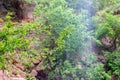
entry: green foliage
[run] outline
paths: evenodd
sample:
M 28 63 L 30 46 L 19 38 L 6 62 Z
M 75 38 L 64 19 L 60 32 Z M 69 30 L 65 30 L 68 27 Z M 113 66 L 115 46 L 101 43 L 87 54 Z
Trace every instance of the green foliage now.
M 67 8 L 66 2 L 63 0 L 56 1 L 56 0 L 49 1 L 45 0 L 47 1 L 41 1 L 37 4 L 40 6 L 36 6 L 35 14 L 40 15 L 41 17 L 41 18 L 37 20 L 42 21 L 42 25 L 44 23 L 46 25 L 51 25 L 53 27 L 54 33 L 54 34 L 58 34 L 66 27 L 68 27 L 72 25 L 76 25 L 75 26 L 79 24 L 79 20 L 78 19 L 79 17 L 74 14 L 72 9 Z M 39 13 L 38 12 L 37 14 L 38 10 L 40 10 Z
M 63 61 L 62 59 L 60 63 L 60 64 L 56 66 L 55 70 L 54 70 L 49 73 L 49 77 L 50 79 L 65 80 L 100 80 L 104 79 L 109 80 L 111 79 L 110 75 L 109 75 L 106 73 L 105 72 L 103 68 L 103 64 L 96 62 L 95 56 L 91 55 L 87 56 L 89 55 L 86 55 L 86 59 L 90 60 L 88 61 L 84 61 L 82 64 L 82 61 L 79 61 L 79 64 L 72 63 L 68 60 Z M 90 57 L 91 56 L 93 57 Z
M 20 27 L 15 28 L 14 25 L 14 23 L 10 21 L 8 22 L 6 22 L 4 26 L 0 29 L 0 40 L 1 38 L 0 42 L 0 46 L 1 44 L 0 49 L 0 54 L 5 54 L 3 53 L 12 52 L 10 53 L 14 52 L 15 49 L 20 49 L 20 48 L 24 50 L 26 50 L 29 45 L 30 41 L 29 43 L 29 40 L 25 39 L 25 37 L 29 32 L 33 27 L 34 29 L 34 24 L 30 23 L 32 24 L 27 23 L 24 25 Z
M 85 42 L 85 38 L 88 38 L 86 37 L 87 33 L 85 33 L 86 31 L 85 26 L 81 24 L 79 27 L 75 27 L 70 33 L 70 37 L 66 39 L 66 50 L 65 48 L 66 53 L 73 54 L 73 55 L 70 56 L 76 55 L 75 54 L 76 53 L 77 54 L 81 53 L 86 44 L 82 44 Z
M 27 80 L 35 80 L 35 78 L 33 77 L 28 76 L 26 79 Z
M 85 67 L 86 71 L 86 75 L 85 80 L 103 80 L 103 79 L 107 80 L 111 80 L 111 76 L 105 72 L 103 68 L 103 64 L 99 63 L 95 64 L 92 64 L 93 67 L 92 68 L 88 68 L 86 69 Z
M 96 11 L 102 10 L 100 9 L 104 10 L 106 7 L 109 8 L 111 6 L 118 4 L 120 1 L 120 0 L 100 0 L 102 1 L 98 0 L 94 0 L 97 5 L 98 6 L 96 6 L 98 10 Z
M 48 70 L 53 70 L 48 74 L 51 79 L 60 80 L 81 80 L 79 79 L 88 80 L 92 79 L 95 80 L 100 80 L 106 77 L 102 75 L 106 74 L 105 73 L 101 64 L 91 64 L 94 63 L 93 58 L 90 57 L 93 55 L 86 57 L 91 59 L 87 60 L 88 61 L 81 61 L 80 55 L 81 56 L 88 51 L 89 54 L 89 48 L 86 52 L 85 50 L 87 46 L 88 49 L 89 44 L 89 40 L 87 43 L 87 40 L 91 39 L 91 36 L 89 32 L 87 32 L 88 26 L 91 26 L 91 20 L 90 16 L 88 19 L 88 15 L 90 11 L 84 10 L 83 11 L 84 7 L 80 8 L 81 13 L 79 14 L 74 13 L 74 9 L 84 5 L 79 2 L 76 1 L 75 5 L 77 4 L 79 5 L 75 6 L 73 5 L 75 4 L 67 0 L 68 2 L 68 3 L 64 0 L 60 0 L 58 1 L 54 0 L 48 1 L 50 0 L 38 0 L 37 3 L 35 11 L 35 15 L 38 16 L 40 16 L 35 20 L 42 24 L 47 26 L 43 26 L 43 30 L 42 30 L 46 37 L 45 38 L 42 43 L 42 52 L 44 52 L 42 56 L 42 58 L 44 62 L 42 65 L 42 68 Z M 90 1 L 86 1 L 80 0 L 87 4 L 88 3 L 90 3 Z M 78 67 L 78 65 L 83 66 L 82 68 Z M 89 72 L 93 71 L 95 74 L 92 73 L 92 74 Z M 93 3 L 88 6 L 87 7 L 91 6 Z M 69 26 L 74 26 L 74 28 L 73 28 Z M 70 2 L 72 4 L 67 4 Z M 90 66 L 90 68 L 88 67 L 86 66 Z M 77 63 L 80 62 L 81 64 Z M 109 77 L 107 74 L 106 75 Z
M 5 57 L 4 56 L 0 56 L 0 67 L 3 71 L 5 68 Z
M 112 39 L 116 39 L 115 43 L 112 45 L 118 45 L 119 47 L 120 40 L 119 42 L 120 36 L 120 18 L 117 16 L 110 13 L 102 13 L 104 14 L 100 14 L 102 15 L 98 17 L 100 18 L 96 21 L 98 21 L 97 27 L 98 26 L 95 34 L 96 34 L 97 39 L 101 39 L 103 37 L 107 37 L 105 36 L 112 38 Z
M 105 24 L 100 24 L 100 28 L 99 26 L 96 32 L 96 37 L 100 39 L 101 38 L 106 35 L 113 37 L 115 34 L 115 33 L 110 25 L 106 22 Z
M 55 68 L 55 70 L 49 73 L 49 77 L 50 79 L 57 79 L 57 80 L 72 80 L 73 78 L 74 80 L 79 80 L 78 76 L 76 76 L 79 75 L 81 70 L 78 67 L 74 67 L 69 61 L 64 61 L 64 63 L 62 64 L 62 60 L 61 60 L 61 63 L 59 65 L 57 65 L 57 67 Z M 77 75 L 76 74 L 77 74 Z
M 6 61 L 9 59 L 10 62 L 11 60 L 15 53 L 16 54 L 15 52 L 19 52 L 18 53 L 16 53 L 20 55 L 21 52 L 26 52 L 28 55 L 30 52 L 30 48 L 29 50 L 30 46 L 30 42 L 31 40 L 32 39 L 28 38 L 27 37 L 31 31 L 33 31 L 40 26 L 36 23 L 32 22 L 28 23 L 20 24 L 13 22 L 9 19 L 13 18 L 11 17 L 12 13 L 8 13 L 6 16 L 4 24 L 1 28 L 0 26 L 0 57 L 1 55 L 0 60 L 0 68 L 4 69 L 9 66 L 6 66 Z M 21 59 L 24 55 L 24 58 L 26 58 L 25 55 L 26 54 L 22 55 L 21 55 Z M 10 59 L 8 58 L 11 57 Z
M 68 38 L 69 36 L 69 32 L 74 28 L 72 27 L 67 27 L 69 28 L 66 28 L 63 30 L 64 31 L 60 33 L 58 38 L 54 39 L 55 40 L 55 44 L 51 44 L 50 38 L 49 40 L 48 38 L 50 37 L 47 38 L 45 42 L 47 41 L 47 43 L 48 44 L 43 43 L 43 45 L 44 45 L 47 47 L 44 47 L 44 53 L 46 53 L 42 56 L 43 58 L 44 60 L 45 58 L 44 64 L 41 66 L 44 66 L 44 68 L 49 69 L 53 68 L 56 64 L 55 60 L 56 62 L 58 60 L 59 63 L 59 60 L 63 55 L 64 50 L 66 46 L 65 45 L 66 41 L 65 43 L 65 38 Z M 49 44 L 54 45 L 55 45 L 53 49 L 52 50 L 50 46 L 47 46 L 45 45 Z
M 112 76 L 112 74 L 116 76 L 120 76 L 120 68 L 119 70 L 120 62 L 119 64 L 120 60 L 120 52 L 115 52 L 111 53 L 109 52 L 105 52 L 105 55 L 107 58 L 105 66 L 107 70 L 107 72 L 111 74 Z
M 85 57 L 85 61 L 82 63 L 85 65 L 82 70 L 83 73 L 82 73 L 84 80 L 101 80 L 105 79 L 106 80 L 110 80 L 111 78 L 111 76 L 107 73 L 105 72 L 103 66 L 104 68 L 104 65 L 96 61 L 97 57 L 92 53 L 88 54 L 87 54 L 83 57 Z
M 112 14 L 112 10 L 111 13 L 101 13 L 102 15 L 97 16 L 98 18 L 96 25 L 98 27 L 94 27 L 91 16 L 95 15 L 95 10 L 97 11 L 111 5 L 116 4 L 120 1 L 118 0 L 101 0 L 103 1 L 95 0 L 91 0 L 87 1 L 83 0 L 34 0 L 36 1 L 28 0 L 24 0 L 28 2 L 32 2 L 36 5 L 35 12 L 34 12 L 36 19 L 34 20 L 38 23 L 29 22 L 31 23 L 26 23 L 18 25 L 18 24 L 13 22 L 10 20 L 12 17 L 12 13 L 8 13 L 6 17 L 5 16 L 5 21 L 4 26 L 0 27 L 0 66 L 3 70 L 6 67 L 5 62 L 7 58 L 3 55 L 7 54 L 14 55 L 15 50 L 16 51 L 21 55 L 21 59 L 27 61 L 22 63 L 26 67 L 30 68 L 32 64 L 32 63 L 29 62 L 33 62 L 37 59 L 41 59 L 42 58 L 43 63 L 41 66 L 42 69 L 52 71 L 48 74 L 50 79 L 57 80 L 101 80 L 105 79 L 106 80 L 110 80 L 111 76 L 107 73 L 113 74 L 118 76 L 120 75 L 119 64 L 119 53 L 117 52 L 112 53 L 111 55 L 107 55 L 107 60 L 106 65 L 109 69 L 107 71 L 108 73 L 105 72 L 103 68 L 103 64 L 97 62 L 96 55 L 93 55 L 91 49 L 89 49 L 91 45 L 91 40 L 92 40 L 96 41 L 99 45 L 101 44 L 99 40 L 96 39 L 100 39 L 105 36 L 108 36 L 112 38 L 116 38 L 118 46 L 120 43 L 120 19 L 116 16 Z M 34 45 L 34 40 L 33 38 L 38 38 L 38 42 L 36 46 L 38 50 L 32 50 L 30 47 Z M 32 31 L 36 33 L 35 37 L 29 38 L 28 37 L 29 33 Z M 33 78 L 28 77 L 27 80 L 33 80 Z M 41 26 L 37 24 L 42 24 L 42 28 Z M 95 34 L 93 30 L 97 30 L 95 32 Z M 42 54 L 37 54 L 40 53 Z
M 114 0 L 114 1 L 112 0 L 108 2 L 108 0 L 103 1 L 105 0 L 101 1 L 100 0 L 100 4 L 102 4 L 101 6 L 103 10 L 98 13 L 98 16 L 96 16 L 97 20 L 96 18 L 97 23 L 96 34 L 95 32 L 97 39 L 99 39 L 100 41 L 101 38 L 106 37 L 106 36 L 116 40 L 114 41 L 115 42 L 110 44 L 115 45 L 116 50 L 111 52 L 105 52 L 104 56 L 106 57 L 106 62 L 104 66 L 105 66 L 105 71 L 106 69 L 107 74 L 111 75 L 120 76 L 119 61 L 120 54 L 119 53 L 119 49 L 118 49 L 120 45 L 119 46 L 120 42 L 120 22 L 119 13 L 115 15 L 114 12 L 119 11 L 118 9 L 119 3 L 118 3 L 120 0 Z

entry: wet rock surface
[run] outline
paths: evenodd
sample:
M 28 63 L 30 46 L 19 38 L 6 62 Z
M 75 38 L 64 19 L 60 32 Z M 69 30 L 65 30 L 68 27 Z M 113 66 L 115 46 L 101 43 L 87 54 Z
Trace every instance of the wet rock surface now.
M 5 70 L 5 71 L 0 70 L 0 80 L 26 80 L 25 76 L 26 78 L 26 73 L 24 71 L 24 67 L 20 65 L 17 64 L 17 66 L 13 68 L 9 71 Z M 46 80 L 46 74 L 42 69 L 41 71 L 40 66 L 41 62 L 39 61 L 35 61 L 33 64 L 35 65 L 33 66 L 35 67 L 31 70 L 30 74 L 31 76 L 36 78 L 36 80 Z M 39 65 L 36 66 L 36 65 L 37 64 Z M 39 62 L 40 63 L 38 63 L 38 62 Z M 35 63 L 37 63 L 35 64 L 34 63 Z

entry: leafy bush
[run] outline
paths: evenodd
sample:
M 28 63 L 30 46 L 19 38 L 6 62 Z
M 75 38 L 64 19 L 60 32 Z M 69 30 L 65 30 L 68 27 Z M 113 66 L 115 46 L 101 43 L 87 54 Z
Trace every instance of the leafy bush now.
M 108 50 L 108 51 L 112 51 L 117 50 L 117 47 L 119 47 L 119 42 L 120 44 L 119 38 L 120 40 L 120 34 L 119 36 L 120 32 L 120 26 L 119 28 L 120 24 L 120 20 L 118 16 L 111 13 L 107 13 L 105 12 L 103 13 L 99 16 L 97 17 L 99 17 L 98 20 L 95 21 L 98 21 L 97 24 L 98 22 L 97 26 L 96 33 L 95 31 L 96 38 L 102 41 L 101 38 L 102 40 L 105 36 L 105 39 L 107 37 L 111 38 L 111 43 L 109 38 L 108 42 L 107 40 L 103 42 L 105 42 L 111 45 Z M 107 46 L 103 44 L 104 46 L 103 47 Z
M 80 17 L 81 16 L 76 16 L 73 11 L 72 9 L 68 8 L 67 9 L 67 5 L 65 1 L 66 0 L 61 0 L 57 1 L 55 0 L 49 1 L 45 0 L 47 1 L 38 1 L 38 6 L 36 6 L 35 14 L 36 14 L 38 15 L 42 17 L 37 20 L 43 24 L 47 25 L 51 25 L 53 28 L 54 33 L 52 34 L 57 35 L 59 35 L 60 31 L 61 33 L 62 31 L 65 27 L 68 27 L 72 25 L 78 26 L 78 25 L 80 21 L 78 20 Z
M 42 51 L 44 52 L 42 57 L 44 62 L 42 65 L 43 67 L 41 68 L 50 70 L 51 72 L 48 74 L 51 79 L 62 80 L 71 80 L 75 79 L 78 80 L 83 78 L 84 80 L 87 79 L 89 80 L 90 77 L 95 80 L 96 79 L 102 79 L 103 77 L 103 67 L 100 67 L 95 64 L 95 67 L 91 67 L 89 68 L 85 65 L 83 65 L 84 62 L 86 64 L 90 62 L 85 62 L 84 60 L 82 64 L 80 57 L 88 51 L 89 41 L 87 42 L 85 42 L 91 38 L 91 36 L 89 32 L 87 32 L 88 26 L 92 26 L 90 20 L 91 22 L 91 18 L 89 16 L 88 18 L 89 11 L 85 10 L 81 10 L 81 13 L 79 14 L 74 13 L 74 11 L 72 8 L 68 8 L 68 5 L 66 1 L 64 0 L 58 0 L 60 1 L 52 0 L 51 1 L 45 0 L 40 0 L 36 2 L 38 3 L 37 4 L 35 12 L 36 15 L 41 16 L 36 20 L 38 21 L 44 25 L 47 25 L 43 27 L 43 31 L 46 35 L 48 37 L 44 39 L 43 42 L 42 46 L 44 46 L 43 50 Z M 88 73 L 90 68 L 91 69 L 94 70 L 96 75 L 101 77 L 99 77 L 95 78 L 94 75 L 90 74 L 87 73 L 86 69 L 88 69 Z M 80 69 L 78 66 L 79 65 L 78 62 L 80 62 L 85 68 Z M 99 73 L 96 72 L 100 70 L 102 71 Z M 70 29 L 72 28 L 69 26 L 74 26 L 74 28 Z M 88 50 L 86 51 L 84 51 L 86 48 L 86 46 Z M 53 26 L 51 27 L 48 26 Z M 92 33 L 92 28 L 91 31 Z M 93 62 L 92 60 L 91 62 Z M 88 65 L 90 65 L 89 63 Z M 87 4 L 87 1 L 86 2 Z
M 107 58 L 105 65 L 105 67 L 108 73 L 110 73 L 112 76 L 112 74 L 116 76 L 120 76 L 120 68 L 119 70 L 120 62 L 119 64 L 120 60 L 120 52 L 115 52 L 111 53 L 109 52 L 105 52 L 105 55 Z
M 102 63 L 98 63 L 96 58 L 92 50 L 91 51 L 92 39 L 99 43 L 101 42 L 95 39 L 100 39 L 105 36 L 108 36 L 116 40 L 115 41 L 115 45 L 116 43 L 118 47 L 120 43 L 119 38 L 120 40 L 120 34 L 119 36 L 120 30 L 120 19 L 116 16 L 111 13 L 107 13 L 103 11 L 102 15 L 98 15 L 99 19 L 97 21 L 97 27 L 94 26 L 92 21 L 92 17 L 95 13 L 95 11 L 102 9 L 112 4 L 116 4 L 119 0 L 110 1 L 106 0 L 101 1 L 95 0 L 86 1 L 84 0 L 75 0 L 77 1 L 71 0 L 36 0 L 34 1 L 30 0 L 26 0 L 24 1 L 30 2 L 34 2 L 35 5 L 36 3 L 36 8 L 34 13 L 36 18 L 35 20 L 37 23 L 32 22 L 23 24 L 19 24 L 15 23 L 10 20 L 12 15 L 10 12 L 5 18 L 5 22 L 4 26 L 0 27 L 0 68 L 4 70 L 6 66 L 5 63 L 9 58 L 5 54 L 9 54 L 12 59 L 12 55 L 13 57 L 16 50 L 20 56 L 21 60 L 25 60 L 27 62 L 22 62 L 22 64 L 30 69 L 32 62 L 37 59 L 41 59 L 42 57 L 43 64 L 42 62 L 41 68 L 44 70 L 48 70 L 51 72 L 47 74 L 49 75 L 48 79 L 59 80 L 104 80 L 102 79 L 109 80 L 111 78 L 109 74 L 113 74 L 117 76 L 119 76 L 120 75 L 119 64 L 119 52 L 115 52 L 109 55 L 107 55 L 107 60 L 105 65 L 107 68 L 107 73 L 105 72 L 103 67 L 104 67 Z M 28 37 L 32 30 L 37 35 Z M 31 45 L 34 49 L 34 45 L 37 46 L 37 50 L 31 50 Z M 33 43 L 36 38 L 38 38 L 38 40 L 37 45 Z M 33 80 L 31 79 L 35 79 L 28 76 L 27 80 L 28 79 Z M 37 24 L 42 24 L 42 26 L 41 26 Z
M 114 41 L 114 43 L 110 43 L 114 46 L 115 46 L 115 48 L 113 51 L 111 48 L 112 52 L 105 52 L 104 56 L 106 57 L 105 69 L 107 73 L 111 75 L 120 76 L 120 72 L 119 67 L 120 66 L 119 63 L 119 49 L 116 49 L 120 46 L 119 43 L 120 43 L 119 41 L 120 37 L 119 39 L 120 35 L 119 34 L 120 26 L 119 28 L 120 24 L 120 20 L 118 16 L 119 15 L 114 15 L 114 11 L 116 10 L 115 7 L 116 6 L 118 5 L 114 5 L 114 7 L 112 7 L 106 8 L 108 9 L 104 11 L 103 9 L 103 12 L 98 16 L 98 20 L 95 21 L 98 21 L 98 25 L 96 26 L 98 27 L 96 31 L 96 35 L 97 39 L 100 39 L 107 36 L 108 37 L 112 38 Z M 116 2 L 118 1 L 116 0 L 112 2 L 111 0 L 110 4 L 105 4 L 107 5 L 114 4 L 118 4 Z M 108 11 L 108 12 L 105 11 L 109 10 Z
M 73 63 L 69 61 L 71 60 L 67 60 L 63 61 L 62 58 L 60 64 L 57 65 L 55 69 L 50 72 L 48 76 L 49 76 L 50 79 L 57 80 L 101 80 L 106 79 L 104 80 L 109 80 L 111 79 L 110 75 L 105 72 L 103 68 L 103 64 L 96 62 L 95 55 L 94 57 L 92 53 L 90 56 L 90 53 L 88 57 L 88 55 L 86 55 L 86 59 L 90 60 L 88 61 L 81 61 L 77 62 L 80 64 Z M 93 59 L 89 57 L 92 56 L 93 58 Z
M 23 53 L 27 53 L 27 56 L 30 52 L 30 45 L 31 47 L 30 43 L 31 39 L 27 37 L 29 36 L 27 35 L 31 32 L 29 31 L 34 31 L 35 29 L 39 27 L 37 23 L 31 22 L 30 23 L 18 24 L 17 22 L 13 22 L 9 19 L 11 19 L 11 15 L 13 14 L 9 13 L 7 14 L 9 15 L 6 15 L 5 21 L 3 26 L 1 27 L 0 28 L 0 56 L 1 54 L 0 61 L 0 68 L 4 68 L 9 66 L 6 66 L 6 61 L 9 59 L 10 62 L 13 58 L 12 58 L 16 52 L 18 52 L 17 54 Z M 25 54 L 23 55 L 21 55 L 21 60 L 23 56 L 24 56 L 24 59 L 26 55 Z M 8 61 L 7 63 L 9 63 Z M 26 58 L 27 60 L 27 57 Z

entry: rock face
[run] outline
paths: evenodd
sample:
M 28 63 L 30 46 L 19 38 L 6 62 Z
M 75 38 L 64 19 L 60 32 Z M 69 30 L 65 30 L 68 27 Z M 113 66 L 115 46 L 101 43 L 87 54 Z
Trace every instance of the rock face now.
M 116 77 L 118 76 L 112 75 L 111 77 L 112 79 L 110 80 L 120 80 L 120 76 Z
M 104 49 L 112 52 L 113 51 L 116 49 L 116 39 L 106 36 L 102 38 L 100 39 L 102 40 L 100 40 L 102 44 L 102 46 Z
M 30 74 L 32 77 L 38 76 L 37 75 L 37 71 L 34 69 L 33 69 Z
M 109 37 L 103 37 L 101 40 L 101 41 L 104 46 L 104 47 L 108 48 L 112 46 L 113 44 L 113 39 Z
M 38 71 L 37 75 L 35 76 L 36 78 L 36 80 L 46 80 L 46 75 L 43 70 L 39 70 L 41 71 Z
M 32 4 L 25 4 L 23 10 L 23 19 L 25 19 L 29 21 L 34 20 L 33 12 L 34 10 L 34 5 Z
M 19 20 L 25 20 L 30 21 L 34 19 L 33 14 L 34 9 L 35 5 L 23 2 L 25 1 L 23 0 L 0 0 L 0 13 L 3 13 L 4 14 L 8 12 L 8 11 L 13 12 L 15 18 Z
M 3 4 L 2 3 L 1 1 L 0 3 L 0 14 L 6 14 L 7 12 L 7 11 Z
M 112 14 L 116 15 L 119 15 L 120 14 L 120 10 L 116 11 Z
M 0 80 L 24 80 L 26 79 L 19 76 L 20 77 L 10 77 L 7 75 L 7 71 L 4 71 L 4 73 L 1 69 L 0 72 Z

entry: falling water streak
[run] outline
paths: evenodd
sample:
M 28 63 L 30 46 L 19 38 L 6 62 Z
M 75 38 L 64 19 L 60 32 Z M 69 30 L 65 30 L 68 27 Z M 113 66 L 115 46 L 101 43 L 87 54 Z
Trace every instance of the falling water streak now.
M 94 59 L 95 57 L 94 58 L 95 54 L 95 51 L 93 49 L 94 45 L 93 47 L 93 42 L 91 38 L 92 34 L 91 33 L 93 29 L 93 25 L 92 22 L 93 24 L 92 18 L 95 14 L 95 12 L 93 0 L 88 0 L 90 1 L 86 2 L 86 5 L 84 2 L 83 6 L 84 5 L 83 7 L 85 11 L 87 11 L 86 17 L 84 19 L 84 24 L 87 28 L 86 31 L 87 35 L 84 36 L 88 38 L 87 39 L 85 43 L 86 44 L 88 45 L 86 46 L 85 47 L 82 53 L 82 56 L 80 56 L 82 62 L 85 63 L 92 63 L 89 65 L 84 65 L 83 63 L 82 67 L 87 67 L 88 70 L 91 69 L 94 64 L 97 64 L 94 62 L 98 61 Z M 90 4 L 87 4 L 88 3 Z M 87 70 L 86 71 L 87 73 Z
M 84 2 L 83 6 L 84 10 L 88 11 L 87 12 L 86 16 L 84 20 L 85 26 L 87 26 L 86 32 L 87 34 L 86 38 L 87 36 L 88 38 L 87 42 L 89 45 L 87 46 L 89 47 L 84 49 L 88 52 L 84 52 L 87 53 L 95 52 L 93 50 L 93 46 L 91 38 L 90 38 L 93 25 L 92 22 L 93 24 L 92 19 L 92 18 L 95 14 L 95 9 L 93 8 L 94 6 L 93 0 L 90 0 L 86 2 L 86 5 Z M 89 48 L 89 49 L 88 50 L 88 48 Z

